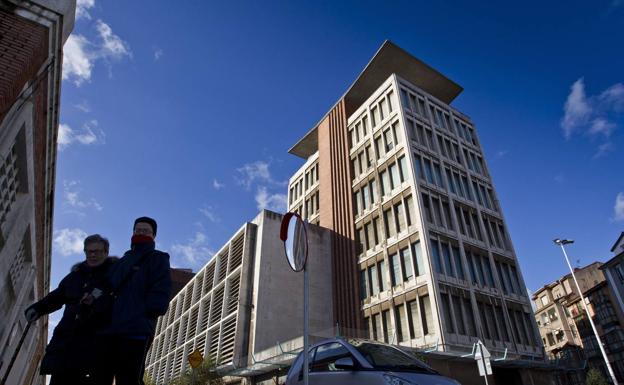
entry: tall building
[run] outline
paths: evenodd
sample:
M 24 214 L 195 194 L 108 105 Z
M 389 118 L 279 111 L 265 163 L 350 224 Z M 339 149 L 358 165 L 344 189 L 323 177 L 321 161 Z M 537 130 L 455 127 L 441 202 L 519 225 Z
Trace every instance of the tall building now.
M 0 272 L 0 378 L 4 377 L 26 325 L 23 312 L 28 305 L 44 296 L 49 290 L 53 207 L 61 77 L 62 47 L 74 26 L 75 0 L 5 0 L 0 2 Z M 47 318 L 37 322 L 27 334 L 8 378 L 7 384 L 24 384 L 41 383 L 44 379 L 38 375 L 38 365 L 47 342 Z
M 189 368 L 188 355 L 197 349 L 212 360 L 222 373 L 228 377 L 228 383 L 273 383 L 272 376 L 281 376 L 294 358 L 293 351 L 300 351 L 303 345 L 303 274 L 291 271 L 284 254 L 284 245 L 279 237 L 282 215 L 263 210 L 256 218 L 240 227 L 203 268 L 173 298 L 166 314 L 158 319 L 155 339 L 147 356 L 146 373 L 158 384 L 166 384 Z M 307 232 L 310 243 L 309 257 L 310 285 L 310 329 L 316 333 L 327 331 L 331 336 L 333 315 L 327 308 L 327 300 L 332 298 L 330 232 L 317 226 L 310 225 Z M 254 378 L 252 382 L 244 379 Z
M 463 89 L 434 69 L 390 42 L 385 42 L 348 90 L 306 135 L 290 149 L 290 153 L 303 158 L 306 162 L 291 178 L 289 184 L 289 210 L 298 212 L 311 221 L 332 230 L 334 321 L 346 330 L 364 331 L 372 338 L 412 347 L 428 347 L 457 355 L 468 352 L 480 338 L 494 354 L 507 354 L 508 360 L 541 360 L 544 355 L 525 284 L 474 124 L 467 115 L 449 106 Z

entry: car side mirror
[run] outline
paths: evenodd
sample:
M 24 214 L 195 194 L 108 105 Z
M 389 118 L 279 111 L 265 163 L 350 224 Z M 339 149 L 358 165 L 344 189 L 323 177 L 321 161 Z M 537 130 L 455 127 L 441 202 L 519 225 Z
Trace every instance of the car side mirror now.
M 353 359 L 350 357 L 344 357 L 335 361 L 334 365 L 336 369 L 345 370 L 355 370 L 355 365 Z

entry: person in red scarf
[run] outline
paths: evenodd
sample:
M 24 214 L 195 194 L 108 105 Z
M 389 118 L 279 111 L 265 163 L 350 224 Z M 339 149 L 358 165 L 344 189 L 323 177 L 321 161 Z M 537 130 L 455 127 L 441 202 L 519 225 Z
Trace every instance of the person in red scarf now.
M 157 222 L 148 216 L 135 219 L 131 241 L 131 247 L 109 272 L 108 280 L 113 299 L 109 325 L 99 332 L 98 349 L 99 354 L 97 375 L 106 378 L 114 376 L 116 385 L 130 385 L 143 384 L 143 377 L 146 353 L 154 336 L 157 317 L 165 314 L 168 308 L 171 286 L 169 254 L 155 249 L 155 239 L 157 231 Z

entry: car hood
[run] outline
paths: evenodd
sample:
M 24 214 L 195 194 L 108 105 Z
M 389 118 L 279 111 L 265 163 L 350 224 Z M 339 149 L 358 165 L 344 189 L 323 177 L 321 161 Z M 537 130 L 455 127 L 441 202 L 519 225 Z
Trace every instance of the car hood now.
M 418 385 L 461 385 L 460 383 L 454 380 L 440 375 L 434 374 L 413 373 L 407 372 L 387 372 L 387 374 L 400 378 L 404 379 Z

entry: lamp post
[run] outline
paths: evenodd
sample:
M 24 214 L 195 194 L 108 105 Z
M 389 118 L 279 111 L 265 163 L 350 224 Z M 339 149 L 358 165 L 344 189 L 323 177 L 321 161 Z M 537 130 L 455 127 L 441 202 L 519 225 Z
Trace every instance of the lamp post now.
M 596 328 L 587 306 L 586 301 L 581 290 L 571 265 L 568 258 L 564 245 L 573 243 L 573 240 L 565 239 L 561 239 L 557 238 L 552 241 L 557 245 L 560 246 L 563 252 L 566 261 L 570 270 L 577 289 L 586 314 L 598 343 L 598 345 L 602 354 L 613 384 L 618 384 L 612 368 L 609 362 L 601 340 L 599 336 Z

